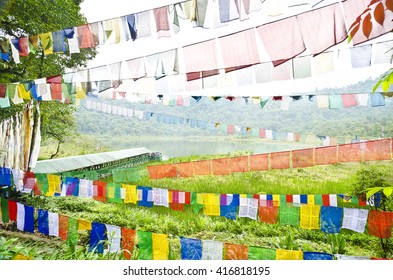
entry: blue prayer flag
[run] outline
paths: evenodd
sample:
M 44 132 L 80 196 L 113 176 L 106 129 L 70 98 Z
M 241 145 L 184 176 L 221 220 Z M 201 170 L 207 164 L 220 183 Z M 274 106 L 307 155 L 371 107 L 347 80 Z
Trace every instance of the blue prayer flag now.
M 300 203 L 303 204 L 307 204 L 308 202 L 308 195 L 302 194 L 300 196 Z
M 137 186 L 138 198 L 138 206 L 151 207 L 149 208 L 153 207 L 153 196 L 152 191 L 153 193 L 152 187 Z
M 339 207 L 322 206 L 320 211 L 320 215 L 321 231 L 325 232 L 326 233 L 339 233 L 341 228 L 341 224 L 343 215 L 343 209 Z
M 303 259 L 306 260 L 333 260 L 333 255 L 327 253 L 313 252 L 304 252 L 303 255 Z
M 25 205 L 24 207 L 25 212 L 24 223 L 24 231 L 27 232 L 34 233 L 34 207 L 29 206 Z
M 202 256 L 202 241 L 198 239 L 192 239 L 188 238 L 180 237 L 181 251 L 181 259 L 184 260 L 201 260 Z
M 370 97 L 371 105 L 372 107 L 385 106 L 385 99 L 384 95 L 378 92 L 374 92 L 376 93 L 370 93 Z
M 38 209 L 38 231 L 43 234 L 48 235 L 49 233 L 49 224 L 48 215 L 48 211 L 40 209 Z
M 66 195 L 69 196 L 78 196 L 79 192 L 79 178 L 73 178 L 67 177 L 66 180 L 66 188 L 67 186 Z
M 92 222 L 92 229 L 90 233 L 89 251 L 92 252 L 103 253 L 104 249 L 105 231 L 106 227 L 105 224 L 98 223 L 96 222 Z
M 10 186 L 12 185 L 11 176 L 11 170 L 8 168 L 6 168 L 0 167 L 0 186 Z
M 64 31 L 62 30 L 60 31 L 58 31 L 52 32 L 53 46 L 53 52 L 66 52 L 66 48 L 64 35 Z

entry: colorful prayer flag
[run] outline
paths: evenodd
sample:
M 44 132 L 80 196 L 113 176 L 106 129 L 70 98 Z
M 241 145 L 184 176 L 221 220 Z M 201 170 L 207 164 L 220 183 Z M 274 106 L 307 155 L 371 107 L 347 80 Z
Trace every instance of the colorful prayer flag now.
M 156 260 L 168 260 L 169 254 L 169 244 L 168 235 L 166 234 L 159 234 L 153 233 L 152 236 L 152 241 L 153 259 Z
M 49 224 L 48 215 L 48 211 L 40 209 L 38 209 L 38 231 L 43 234 L 45 235 L 49 235 Z
M 301 205 L 300 210 L 300 227 L 307 229 L 319 229 L 320 227 L 319 219 L 320 210 L 320 206 L 316 205 Z
M 315 252 L 303 252 L 303 259 L 306 260 L 333 260 L 333 255 L 327 253 Z
M 303 260 L 303 253 L 302 251 L 292 250 L 287 250 L 277 249 L 276 252 L 276 259 L 279 260 Z
M 235 244 L 225 243 L 224 251 L 225 256 L 225 260 L 247 260 L 248 258 L 248 247 L 245 245 L 241 245 Z
M 201 260 L 202 258 L 202 244 L 201 240 L 188 238 L 180 237 L 181 253 L 181 259 L 184 260 Z
M 285 225 L 299 226 L 300 224 L 300 207 L 295 207 L 289 204 L 287 205 L 281 205 L 280 208 L 280 215 L 279 213 L 280 224 Z
M 339 233 L 340 231 L 342 220 L 343 213 L 343 209 L 338 207 L 322 206 L 321 209 L 320 215 L 321 231 L 325 232 L 326 233 Z
M 261 247 L 249 246 L 248 249 L 248 259 L 251 260 L 275 260 L 276 258 L 276 250 L 274 249 L 263 248 Z
M 379 211 L 375 210 L 371 210 L 368 217 L 368 230 L 369 234 L 375 236 L 379 238 L 390 238 L 392 235 L 393 213 L 391 212 Z
M 48 212 L 49 231 L 49 235 L 52 236 L 59 237 L 59 215 L 56 213 Z
M 205 215 L 218 216 L 220 216 L 220 196 L 219 194 L 205 193 L 201 195 L 203 196 L 204 213 Z
M 108 243 L 108 251 L 111 252 L 120 252 L 121 248 L 121 228 L 117 226 L 110 225 L 106 225 L 105 224 L 106 228 Z
M 104 250 L 105 232 L 105 224 L 98 223 L 96 222 L 92 222 L 92 229 L 90 233 L 89 251 L 91 252 L 95 252 L 101 254 L 102 254 Z
M 124 257 L 129 260 L 130 259 L 131 259 L 135 243 L 136 233 L 136 231 L 128 228 L 121 228 L 121 232 L 122 236 L 121 240 L 122 242 L 122 248 Z
M 67 244 L 72 246 L 76 246 L 78 243 L 78 237 L 79 239 L 78 230 L 78 223 L 77 219 L 72 217 L 68 217 L 68 221 L 67 240 Z
M 203 244 L 202 256 L 202 260 L 222 260 L 223 250 L 223 243 L 218 241 L 210 240 L 202 240 Z
M 349 229 L 357 232 L 362 233 L 364 232 L 367 221 L 368 214 L 368 210 L 364 209 L 347 208 L 343 208 L 344 212 L 343 218 L 342 227 L 343 228 Z
M 278 207 L 276 206 L 272 206 L 270 207 L 259 207 L 259 221 L 270 224 L 276 224 L 277 222 L 278 211 Z
M 246 198 L 240 197 L 239 210 L 239 217 L 248 217 L 248 218 L 256 220 L 257 219 L 258 207 L 258 199 L 250 198 Z
M 137 186 L 138 204 L 138 206 L 151 207 L 149 208 L 153 207 L 153 192 L 151 187 Z
M 151 260 L 153 259 L 152 234 L 151 232 L 147 232 L 137 231 L 137 239 L 139 251 L 138 252 L 138 259 L 141 260 Z

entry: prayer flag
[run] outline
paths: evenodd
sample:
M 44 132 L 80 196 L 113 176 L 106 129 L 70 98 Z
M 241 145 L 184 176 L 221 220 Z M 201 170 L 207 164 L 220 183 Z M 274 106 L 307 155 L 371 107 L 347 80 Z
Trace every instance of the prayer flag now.
M 239 205 L 239 195 L 237 194 L 221 194 L 220 199 L 220 216 L 223 216 L 229 219 L 236 220 L 237 214 L 237 209 Z
M 202 260 L 222 260 L 223 250 L 223 243 L 221 242 L 216 241 L 212 240 L 203 240 L 202 243 L 202 249 L 203 247 L 202 254 Z
M 66 177 L 66 182 L 65 180 L 66 188 L 66 195 L 69 196 L 78 196 L 79 192 L 79 178 L 74 178 Z
M 390 238 L 392 234 L 393 214 L 393 212 L 388 212 L 373 210 L 371 210 L 368 217 L 368 232 L 370 235 L 375 236 L 379 238 Z
M 319 229 L 320 227 L 319 221 L 320 207 L 319 205 L 301 205 L 300 210 L 300 227 L 307 229 Z
M 102 254 L 104 250 L 105 232 L 105 224 L 98 223 L 96 222 L 92 222 L 92 229 L 90 233 L 89 251 L 91 252 L 95 252 L 101 254 Z
M 76 246 L 78 243 L 78 237 L 79 239 L 78 230 L 78 221 L 77 219 L 72 217 L 68 217 L 68 221 L 67 240 L 67 244 L 72 246 Z
M 248 247 L 245 245 L 241 245 L 235 244 L 225 243 L 225 249 L 224 247 L 225 256 L 225 260 L 247 260 L 248 258 Z
M 337 196 L 334 194 L 323 194 L 322 196 L 322 200 L 323 206 L 333 206 L 337 207 Z
M 122 188 L 124 188 L 126 192 L 125 199 L 124 198 L 124 203 L 130 203 L 137 204 L 138 199 L 137 190 L 137 186 L 133 185 L 128 185 L 122 184 Z
M 343 213 L 343 209 L 338 207 L 321 206 L 321 210 L 320 215 L 321 215 L 320 219 L 321 225 L 321 231 L 325 232 L 326 233 L 339 233 L 340 231 L 342 221 Z
M 118 203 L 122 203 L 121 192 L 121 185 L 117 183 L 107 183 L 106 189 L 107 191 L 107 201 L 109 202 Z
M 251 260 L 275 260 L 276 258 L 276 250 L 274 249 L 269 249 L 260 247 L 250 246 L 248 248 L 248 259 Z
M 138 204 L 138 206 L 151 207 L 149 208 L 153 207 L 153 196 L 152 189 L 151 187 L 137 186 Z
M 0 167 L 0 186 L 12 186 L 11 178 L 11 169 L 2 167 Z
M 203 198 L 204 212 L 205 215 L 218 216 L 220 216 L 220 195 L 218 194 L 209 194 L 206 193 L 202 194 Z
M 77 35 L 79 47 L 80 49 L 85 48 L 90 48 L 94 47 L 94 41 L 92 33 L 89 24 L 85 24 L 77 27 Z
M 280 215 L 279 213 L 280 224 L 285 225 L 299 226 L 300 224 L 300 207 L 295 207 L 291 205 L 281 205 L 280 208 Z
M 48 55 L 53 53 L 53 42 L 52 33 L 50 32 L 46 32 L 48 33 L 39 34 L 39 36 L 43 50 L 44 50 L 44 55 Z
M 270 207 L 259 207 L 259 221 L 270 224 L 276 224 L 277 222 L 278 211 L 278 207 L 274 206 Z
M 59 227 L 59 237 L 63 240 L 67 240 L 68 238 L 68 217 L 63 215 L 59 215 L 58 223 Z
M 184 260 L 201 260 L 202 258 L 202 244 L 201 240 L 188 238 L 180 237 L 181 253 L 181 259 Z
M 108 251 L 113 253 L 114 252 L 118 253 L 121 249 L 121 228 L 117 226 L 110 225 L 106 225 L 105 224 L 106 228 L 108 243 Z
M 44 195 L 49 196 L 53 196 L 56 194 L 60 194 L 61 192 L 61 180 L 60 176 L 56 175 L 49 174 L 47 175 L 48 185 L 48 192 Z
M 333 256 L 332 254 L 317 252 L 304 252 L 303 255 L 303 259 L 306 260 L 333 260 Z
M 335 254 L 336 259 L 339 260 L 369 260 L 370 258 L 371 257 L 363 256 L 350 256 L 338 254 Z
M 368 214 L 368 210 L 364 209 L 346 208 L 344 208 L 344 213 L 343 217 L 342 228 L 344 228 L 352 230 L 357 232 L 362 233 L 364 232 L 367 221 Z
M 246 198 L 240 197 L 239 210 L 239 217 L 248 217 L 248 218 L 256 220 L 257 219 L 258 207 L 258 199 L 250 198 Z
M 288 250 L 277 249 L 276 252 L 276 259 L 279 260 L 303 260 L 303 253 L 302 251 Z
M 9 220 L 16 222 L 17 222 L 17 202 L 10 200 L 8 200 L 8 206 Z
M 80 179 L 79 186 L 79 194 L 78 196 L 82 198 L 93 198 L 93 181 L 90 180 Z
M 193 210 L 196 214 L 200 212 L 200 211 L 203 207 L 203 197 L 201 193 L 191 193 L 191 205 Z
M 129 260 L 130 259 L 131 259 L 135 243 L 136 233 L 136 231 L 128 228 L 121 228 L 121 232 L 122 238 L 121 237 L 122 244 L 122 248 L 124 257 Z
M 53 44 L 53 52 L 58 52 L 62 53 L 66 52 L 66 49 L 64 31 L 62 30 L 60 31 L 58 31 L 52 32 Z
M 93 199 L 98 201 L 105 202 L 106 202 L 106 182 L 100 181 L 94 181 L 93 184 Z M 135 187 L 135 204 L 136 202 L 136 185 Z M 127 195 L 126 198 L 124 202 L 127 203 L 126 201 L 127 199 Z M 124 185 L 121 186 L 124 187 Z
M 166 234 L 159 234 L 153 233 L 152 236 L 152 243 L 153 259 L 156 260 L 168 260 L 169 254 L 169 244 L 168 235 Z
M 49 235 L 49 226 L 48 211 L 40 209 L 38 209 L 38 231 L 43 234 L 45 235 Z
M 137 231 L 137 239 L 139 251 L 138 252 L 138 259 L 141 260 L 152 260 L 153 258 L 152 238 L 152 234 L 151 232 L 147 232 Z
M 56 213 L 48 212 L 49 231 L 49 235 L 59 237 L 59 215 Z
M 92 228 L 92 222 L 90 221 L 88 221 L 81 219 L 76 220 L 78 221 L 78 231 L 82 231 L 86 230 L 90 231 Z
M 157 188 L 153 188 L 153 199 L 154 205 L 161 206 L 169 207 L 168 200 L 168 190 L 166 189 Z
M 8 223 L 10 219 L 9 218 L 9 207 L 8 202 L 10 201 L 2 196 L 0 196 L 1 198 L 1 206 L 2 222 L 4 223 Z
M 23 204 L 18 202 L 16 203 L 17 209 L 17 221 L 16 219 L 17 225 L 17 229 L 21 231 L 24 231 L 25 219 L 25 208 Z

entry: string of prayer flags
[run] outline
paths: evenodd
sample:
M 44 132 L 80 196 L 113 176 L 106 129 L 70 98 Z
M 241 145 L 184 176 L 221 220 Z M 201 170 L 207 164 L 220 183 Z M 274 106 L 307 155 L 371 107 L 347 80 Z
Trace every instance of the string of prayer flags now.
M 153 256 L 152 233 L 150 232 L 137 231 L 137 235 L 138 249 L 139 247 L 138 254 L 138 260 L 152 260 Z
M 181 259 L 184 260 L 201 260 L 202 258 L 202 241 L 198 239 L 194 239 L 190 238 L 180 237 L 181 253 Z
M 135 243 L 136 235 L 136 231 L 128 228 L 121 228 L 121 237 L 123 256 L 124 254 L 125 259 L 129 260 L 131 259 Z
M 224 248 L 225 261 L 226 260 L 247 260 L 248 258 L 248 247 L 244 245 L 235 244 L 225 243 Z
M 113 253 L 114 252 L 118 253 L 119 252 L 121 251 L 121 228 L 117 226 L 105 224 L 107 236 L 108 244 L 108 251 Z
M 39 232 L 45 235 L 49 235 L 49 218 L 48 211 L 42 209 L 38 209 L 38 222 L 37 220 L 38 232 Z
M 303 253 L 302 251 L 290 250 L 277 249 L 276 252 L 276 260 L 303 260 Z
M 343 219 L 342 226 L 340 227 L 344 228 L 349 229 L 356 232 L 363 233 L 365 229 L 366 224 L 369 211 L 365 209 L 343 208 Z
M 317 252 L 303 252 L 303 259 L 306 260 L 333 260 L 333 256 L 332 254 Z
M 166 234 L 161 234 L 153 233 L 152 236 L 152 243 L 153 259 L 156 260 L 168 260 L 169 254 L 169 244 L 168 235 Z
M 56 213 L 50 212 L 49 210 L 48 215 L 49 231 L 49 235 L 52 236 L 59 237 L 59 215 Z
M 392 235 L 393 213 L 392 212 L 388 212 L 373 210 L 371 210 L 368 216 L 368 233 L 379 238 L 390 238 Z
M 211 240 L 202 240 L 202 260 L 222 260 L 223 244 L 222 242 Z
M 300 227 L 307 229 L 319 229 L 320 227 L 319 220 L 320 222 L 320 206 L 318 205 L 306 205 L 302 204 L 300 208 Z
M 340 231 L 342 221 L 343 213 L 343 209 L 338 207 L 322 206 L 321 208 L 320 215 L 321 227 L 320 225 L 321 231 L 322 231 L 326 233 L 339 233 Z
M 78 233 L 78 221 L 76 218 L 72 217 L 68 217 L 68 221 L 67 240 L 67 244 L 72 246 L 76 246 L 78 243 L 79 236 Z
M 151 207 L 149 208 L 153 207 L 153 191 L 151 187 L 137 186 L 138 204 L 138 206 Z
M 105 230 L 106 229 L 105 224 L 103 224 L 96 222 L 92 222 L 92 229 L 90 233 L 89 250 L 90 252 L 94 252 L 102 254 L 104 250 Z
M 271 249 L 253 246 L 249 246 L 248 249 L 248 259 L 251 260 L 276 260 L 276 251 L 275 249 Z

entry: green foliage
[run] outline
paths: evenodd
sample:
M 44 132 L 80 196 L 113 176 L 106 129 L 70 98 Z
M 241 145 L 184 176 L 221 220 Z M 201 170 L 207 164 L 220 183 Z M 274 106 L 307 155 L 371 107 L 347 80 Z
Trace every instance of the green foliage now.
M 287 250 L 297 250 L 299 249 L 299 245 L 295 238 L 292 234 L 288 233 L 284 234 L 286 235 L 276 237 L 276 247 Z
M 332 255 L 333 254 L 343 254 L 345 253 L 346 241 L 343 235 L 339 234 L 329 234 L 327 237 L 327 241 L 330 246 Z

